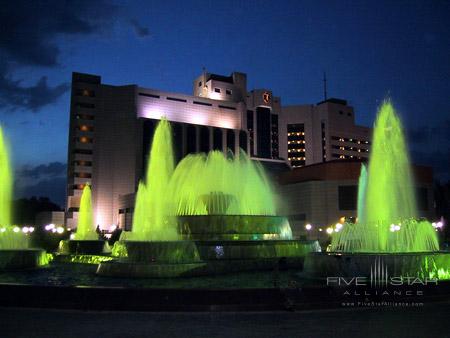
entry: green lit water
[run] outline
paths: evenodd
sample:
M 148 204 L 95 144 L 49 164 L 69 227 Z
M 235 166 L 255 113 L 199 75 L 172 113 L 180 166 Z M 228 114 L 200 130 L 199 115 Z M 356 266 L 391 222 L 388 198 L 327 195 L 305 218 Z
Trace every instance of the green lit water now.
M 91 195 L 91 190 L 90 185 L 86 184 L 83 190 L 80 202 L 80 206 L 78 216 L 78 222 L 75 237 L 76 240 L 98 240 L 98 235 L 96 232 L 94 223 L 93 218 L 92 206 Z
M 367 186 L 367 169 L 366 165 L 362 164 L 361 166 L 361 170 L 358 185 L 358 194 L 357 207 L 357 211 L 358 219 L 361 220 L 365 219 L 365 202 Z
M 0 249 L 23 249 L 28 248 L 29 244 L 28 237 L 23 233 L 19 227 L 13 226 L 11 225 L 12 203 L 12 194 L 13 174 L 10 160 L 8 143 L 4 135 L 2 127 L 0 125 Z
M 360 221 L 364 223 L 384 222 L 383 221 L 395 222 L 404 219 L 417 217 L 417 209 L 414 190 L 414 185 L 408 153 L 406 146 L 402 125 L 392 105 L 388 101 L 382 105 L 375 123 L 373 139 L 368 171 L 366 203 L 365 202 L 364 218 Z
M 174 168 L 174 160 L 172 142 L 172 133 L 170 123 L 163 118 L 158 124 L 154 134 L 149 156 L 145 181 L 139 183 L 138 191 L 136 196 L 135 209 L 133 217 L 133 227 L 132 232 L 127 234 L 123 233 L 122 239 L 141 241 L 166 241 L 179 239 L 177 228 L 174 205 L 171 201 L 171 195 L 169 191 L 169 184 Z
M 3 134 L 3 131 L 0 126 L 0 180 L 1 184 L 0 191 L 0 225 L 3 226 L 7 225 L 11 225 L 11 205 L 12 185 L 13 179 L 11 167 L 9 157 L 9 148 L 6 140 Z
M 354 224 L 348 223 L 339 231 L 332 236 L 331 251 L 350 252 L 426 252 L 439 250 L 439 244 L 435 230 L 429 222 L 424 220 L 417 220 L 417 209 L 414 190 L 414 182 L 402 125 L 391 103 L 386 100 L 379 110 L 374 127 L 371 153 L 367 173 L 363 166 L 359 182 L 358 201 L 358 222 Z
M 136 197 L 132 233 L 122 233 L 121 240 L 152 241 L 164 241 L 179 240 L 177 215 L 275 215 L 275 203 L 269 182 L 260 164 L 251 161 L 243 151 L 237 156 L 230 155 L 226 157 L 222 152 L 214 151 L 207 154 L 193 154 L 186 156 L 175 169 L 172 142 L 172 134 L 169 122 L 163 119 L 159 123 L 154 133 L 145 180 L 140 182 Z
M 276 210 L 274 196 L 271 190 L 271 186 L 260 164 L 250 160 L 243 151 L 236 157 L 231 156 L 227 157 L 221 151 L 213 151 L 208 154 L 191 154 L 184 158 L 177 167 L 171 180 L 170 189 L 176 208 L 177 215 L 202 215 L 213 214 L 236 215 L 275 215 Z

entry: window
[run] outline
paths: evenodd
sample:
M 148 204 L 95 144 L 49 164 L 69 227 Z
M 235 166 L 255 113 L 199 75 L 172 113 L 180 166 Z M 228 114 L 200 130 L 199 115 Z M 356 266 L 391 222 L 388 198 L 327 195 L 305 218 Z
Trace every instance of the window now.
M 84 114 L 77 114 L 76 117 L 76 119 L 85 120 L 93 120 L 96 118 L 92 115 Z
M 214 128 L 213 131 L 213 150 L 218 150 L 222 151 L 223 150 L 222 135 L 222 130 L 219 128 Z
M 256 107 L 256 120 L 257 140 L 256 138 L 257 146 L 257 156 L 264 158 L 271 158 L 271 115 L 271 111 L 269 108 L 261 107 Z
M 94 130 L 93 126 L 84 125 L 81 125 L 77 126 L 77 129 L 84 132 L 92 132 Z
M 88 108 L 90 109 L 95 108 L 95 104 L 92 103 L 78 102 L 74 105 L 76 105 L 76 107 L 83 108 Z
M 322 145 L 322 153 L 323 161 L 327 160 L 326 159 L 326 126 L 324 121 L 322 121 L 321 123 L 321 127 Z
M 349 117 L 353 115 L 351 113 L 347 113 L 347 114 Z
M 84 137 L 80 137 L 76 138 L 76 142 L 77 141 L 81 143 L 93 143 L 93 139 L 88 137 L 82 136 Z
M 154 98 L 158 98 L 159 100 L 160 96 L 158 95 L 144 93 L 140 93 L 137 95 L 142 96 Z
M 200 80 L 198 83 L 198 87 L 201 87 L 202 86 L 202 82 Z
M 212 104 L 204 102 L 197 101 L 193 101 L 194 104 L 208 106 L 212 106 Z
M 79 178 L 91 178 L 92 175 L 89 173 L 74 173 L 74 177 Z
M 75 154 L 80 154 L 91 155 L 93 153 L 92 150 L 88 149 L 76 149 L 72 152 Z
M 210 146 L 209 129 L 207 126 L 201 126 L 200 129 L 200 152 L 204 152 L 206 153 L 210 150 Z
M 220 105 L 219 105 L 219 108 L 233 110 L 237 110 L 235 109 L 237 108 L 228 106 Z
M 271 132 L 272 152 L 272 158 L 278 158 L 279 156 L 278 134 L 278 115 L 272 113 L 271 118 Z
M 95 97 L 95 92 L 91 90 L 85 89 L 79 89 L 75 91 L 77 96 L 92 97 Z
M 186 130 L 187 133 L 186 138 L 186 150 L 188 154 L 191 153 L 196 153 L 197 151 L 196 129 L 195 125 L 189 124 L 188 124 Z
M 221 92 L 220 88 L 214 88 L 214 90 L 216 93 L 220 93 Z
M 248 137 L 246 132 L 242 130 L 239 133 L 239 147 L 246 152 L 248 152 L 247 145 L 247 139 Z
M 226 89 L 226 94 L 228 95 L 232 95 L 232 90 L 230 89 Z
M 77 160 L 78 161 L 73 161 L 73 165 L 78 166 L 92 166 L 92 162 L 91 161 Z
M 247 128 L 249 132 L 249 137 L 250 145 L 251 155 L 254 155 L 254 131 L 253 133 L 254 125 L 254 121 L 253 116 L 254 112 L 251 110 L 247 110 Z
M 168 100 L 180 102 L 188 102 L 184 99 L 170 97 L 165 98 Z
M 292 167 L 298 167 L 306 165 L 306 157 L 305 134 L 305 128 L 303 123 L 298 123 L 296 124 L 288 124 L 287 127 L 288 159 L 290 162 Z
M 227 129 L 226 134 L 227 149 L 231 150 L 234 154 L 235 152 L 235 134 L 234 130 L 231 129 Z

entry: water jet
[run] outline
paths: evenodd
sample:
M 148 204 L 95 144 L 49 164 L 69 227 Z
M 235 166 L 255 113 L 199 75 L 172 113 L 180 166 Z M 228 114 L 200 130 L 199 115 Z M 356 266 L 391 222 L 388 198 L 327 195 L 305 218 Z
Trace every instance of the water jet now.
M 30 248 L 28 235 L 22 232 L 20 228 L 11 224 L 12 198 L 12 191 L 13 175 L 10 162 L 9 148 L 2 129 L 0 125 L 0 271 L 5 270 L 19 270 L 39 267 L 48 264 L 48 257 L 44 249 Z
M 431 223 L 423 219 L 418 219 L 414 183 L 402 125 L 390 101 L 385 101 L 380 108 L 374 125 L 372 147 L 368 167 L 362 164 L 358 194 L 358 221 L 354 223 L 345 223 L 339 232 L 333 233 L 329 253 L 308 255 L 305 264 L 305 275 L 324 278 L 332 273 L 339 273 L 343 276 L 358 276 L 368 274 L 375 259 L 381 259 L 389 265 L 391 275 L 404 276 L 427 276 L 438 275 L 437 271 L 450 271 L 450 253 L 439 252 L 439 243 L 436 232 Z
M 301 267 L 305 253 L 321 250 L 317 241 L 298 241 L 292 239 L 292 232 L 287 218 L 276 215 L 275 203 L 269 182 L 261 166 L 253 161 L 243 152 L 236 155 L 215 151 L 204 154 L 189 154 L 175 167 L 173 163 L 172 137 L 170 124 L 162 118 L 154 133 L 145 180 L 139 183 L 131 233 L 123 233 L 121 240 L 115 243 L 112 253 L 118 259 L 100 264 L 97 273 L 106 276 L 157 277 L 198 276 L 250 270 L 273 269 L 282 259 L 286 266 Z

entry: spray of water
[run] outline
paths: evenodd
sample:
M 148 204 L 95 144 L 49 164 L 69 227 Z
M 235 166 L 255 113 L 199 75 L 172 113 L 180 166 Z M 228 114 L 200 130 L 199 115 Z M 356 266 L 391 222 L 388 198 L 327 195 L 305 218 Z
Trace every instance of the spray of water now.
M 371 154 L 367 173 L 364 166 L 361 171 L 358 201 L 358 224 L 347 224 L 332 237 L 331 251 L 352 252 L 415 252 L 436 251 L 440 249 L 436 233 L 429 222 L 416 220 L 417 211 L 412 173 L 401 122 L 390 102 L 386 101 L 382 104 L 375 123 Z
M 90 185 L 86 184 L 83 189 L 83 190 L 80 202 L 80 207 L 78 217 L 77 232 L 76 230 L 75 239 L 78 240 L 97 240 L 98 236 L 95 230 L 95 226 L 93 220 L 93 216 L 91 198 L 91 190 Z
M 138 241 L 161 241 L 178 240 L 177 223 L 173 207 L 173 203 L 170 202 L 169 183 L 174 169 L 174 160 L 172 142 L 172 133 L 170 125 L 167 120 L 162 119 L 159 123 L 155 131 L 149 156 L 145 181 L 140 181 L 135 204 L 135 210 L 133 218 L 133 228 L 131 234 L 127 234 L 123 233 L 122 239 Z
M 15 249 L 23 249 L 28 248 L 29 244 L 28 237 L 23 233 L 19 227 L 11 226 L 12 203 L 12 187 L 13 177 L 10 160 L 8 143 L 4 135 L 2 127 L 0 125 L 0 250 Z
M 160 241 L 179 240 L 177 215 L 275 215 L 275 204 L 270 185 L 262 167 L 248 158 L 243 151 L 237 157 L 230 154 L 226 157 L 222 152 L 214 151 L 207 154 L 192 154 L 185 157 L 174 170 L 171 126 L 166 120 L 162 118 L 155 131 L 150 152 L 145 181 L 141 181 L 138 188 L 133 219 L 133 228 L 131 233 L 123 233 L 120 239 L 139 241 Z
M 205 215 L 209 214 L 238 215 L 275 215 L 276 208 L 270 184 L 260 164 L 251 161 L 242 150 L 238 156 L 233 157 L 231 153 L 227 158 L 221 151 L 213 151 L 208 154 L 191 154 L 184 158 L 176 168 L 170 186 L 171 195 L 178 215 Z

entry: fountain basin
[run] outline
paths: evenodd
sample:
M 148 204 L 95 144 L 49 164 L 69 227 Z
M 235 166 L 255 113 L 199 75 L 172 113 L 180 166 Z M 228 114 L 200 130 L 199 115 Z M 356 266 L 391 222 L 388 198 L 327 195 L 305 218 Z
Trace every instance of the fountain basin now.
M 62 240 L 60 243 L 59 253 L 63 254 L 69 254 L 98 255 L 104 253 L 105 249 L 105 241 L 101 240 Z
M 247 240 L 288 239 L 292 239 L 292 232 L 288 221 L 286 217 L 278 216 L 254 215 L 194 215 L 190 216 L 178 216 L 179 227 L 179 231 L 185 239 L 200 240 Z
M 303 257 L 310 252 L 315 252 L 320 251 L 320 246 L 317 241 L 283 240 L 264 240 L 256 241 L 252 240 L 244 241 L 214 241 L 196 241 L 197 248 L 201 259 L 206 261 L 219 260 L 223 261 L 255 259 L 264 259 L 290 257 Z
M 113 248 L 112 255 L 117 257 L 124 258 L 131 262 L 149 264 L 147 263 L 168 264 L 175 264 L 196 263 L 201 262 L 195 243 L 191 241 L 155 241 L 151 242 L 139 241 L 117 241 Z
M 0 271 L 11 271 L 16 270 L 31 269 L 41 267 L 48 264 L 49 260 L 46 251 L 41 249 L 10 249 L 8 250 L 0 250 Z
M 101 262 L 96 274 L 107 276 L 160 278 L 189 276 L 212 275 L 243 271 L 260 270 L 269 270 L 277 267 L 284 268 L 301 268 L 305 257 L 309 252 L 320 251 L 320 247 L 317 241 L 271 240 L 264 241 L 182 241 L 152 242 L 120 241 L 116 243 L 113 249 L 113 256 L 117 257 L 115 261 Z
M 355 277 L 359 276 L 366 277 L 370 277 L 371 271 L 377 266 L 383 266 L 388 275 L 394 277 L 415 277 L 445 279 L 450 279 L 450 252 L 427 252 L 386 254 L 380 253 L 311 253 L 306 256 L 304 266 L 304 276 L 310 278 L 324 279 L 328 277 Z

